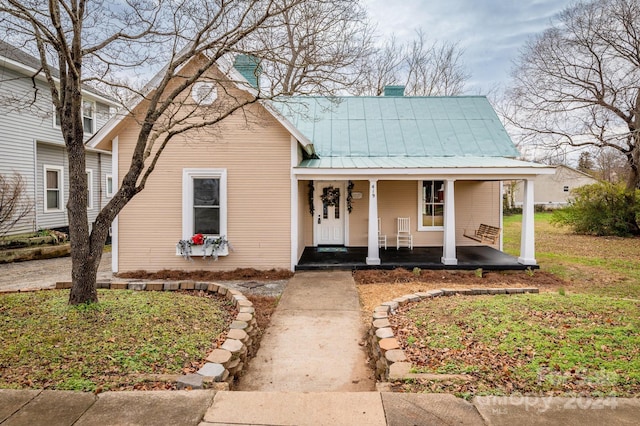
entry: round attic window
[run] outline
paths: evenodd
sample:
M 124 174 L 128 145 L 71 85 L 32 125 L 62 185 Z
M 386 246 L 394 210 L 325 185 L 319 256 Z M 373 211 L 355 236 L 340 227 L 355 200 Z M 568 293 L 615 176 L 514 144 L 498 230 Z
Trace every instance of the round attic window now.
M 199 81 L 193 84 L 191 94 L 192 98 L 199 104 L 204 105 L 210 105 L 216 100 L 217 96 L 217 89 L 215 84 L 212 82 Z

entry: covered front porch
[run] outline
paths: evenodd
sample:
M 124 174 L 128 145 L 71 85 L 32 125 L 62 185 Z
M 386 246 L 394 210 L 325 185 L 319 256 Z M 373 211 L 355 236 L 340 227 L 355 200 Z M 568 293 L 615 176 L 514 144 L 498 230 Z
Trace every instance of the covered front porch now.
M 445 265 L 442 261 L 442 247 L 414 247 L 413 250 L 402 248 L 398 250 L 394 247 L 380 250 L 380 265 L 367 264 L 366 259 L 368 252 L 368 247 L 306 247 L 295 268 L 297 270 L 312 270 L 335 269 L 347 270 L 366 269 L 390 269 L 401 268 L 410 269 L 416 268 L 435 270 L 475 270 L 480 268 L 484 270 L 514 270 L 539 269 L 538 264 L 524 265 L 515 257 L 488 246 L 461 246 L 456 249 L 457 265 Z
M 514 257 L 502 252 L 502 235 L 491 241 L 474 241 L 466 236 L 483 224 L 488 224 L 500 234 L 502 226 L 502 181 L 508 172 L 510 179 L 515 177 L 511 170 L 495 173 L 495 168 L 468 175 L 460 174 L 460 170 L 455 170 L 456 176 L 447 176 L 448 170 L 438 170 L 438 176 L 429 175 L 423 170 L 416 170 L 413 175 L 386 175 L 384 179 L 358 175 L 352 171 L 350 176 L 339 176 L 334 169 L 330 175 L 305 175 L 308 170 L 299 170 L 292 205 L 297 209 L 293 231 L 296 257 L 292 259 L 292 269 L 300 270 L 336 267 L 345 269 L 415 267 L 426 269 L 459 269 L 524 270 L 530 267 L 537 268 L 534 250 L 533 197 L 533 182 L 529 176 L 517 176 L 522 179 L 525 193 L 520 251 L 520 256 Z M 409 218 L 413 250 L 396 243 L 397 220 L 400 216 Z M 324 246 L 336 246 L 336 251 L 327 250 Z M 380 241 L 381 235 L 386 235 L 386 244 Z

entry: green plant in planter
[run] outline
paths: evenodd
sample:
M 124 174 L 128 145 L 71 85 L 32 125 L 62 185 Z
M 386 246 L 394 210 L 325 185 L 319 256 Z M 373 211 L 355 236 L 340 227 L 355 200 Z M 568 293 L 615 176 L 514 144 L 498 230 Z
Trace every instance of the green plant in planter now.
M 199 246 L 203 246 L 203 259 L 210 256 L 214 261 L 218 261 L 218 253 L 226 247 L 233 252 L 233 249 L 228 240 L 224 236 L 216 237 L 209 237 L 202 234 L 196 234 L 188 240 L 180 240 L 176 246 L 178 251 L 183 257 L 186 260 L 192 261 L 192 246 L 196 245 Z

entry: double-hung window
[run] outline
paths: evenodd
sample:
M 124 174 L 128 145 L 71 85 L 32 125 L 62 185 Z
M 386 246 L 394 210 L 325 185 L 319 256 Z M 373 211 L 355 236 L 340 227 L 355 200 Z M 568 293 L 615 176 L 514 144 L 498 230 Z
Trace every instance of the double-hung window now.
M 89 134 L 95 133 L 95 128 L 96 106 L 95 102 L 87 100 L 82 100 L 82 111 L 83 129 L 84 133 Z M 59 128 L 61 125 L 59 115 L 58 117 L 55 107 L 53 112 L 54 118 L 54 127 Z
M 419 230 L 439 230 L 443 229 L 444 223 L 444 181 L 438 180 L 428 180 L 420 182 L 419 189 L 419 201 L 420 211 Z
M 44 178 L 44 196 L 45 200 L 44 207 L 44 212 L 63 211 L 63 168 L 58 166 L 45 165 L 43 174 Z
M 87 100 L 83 100 L 82 103 L 83 128 L 84 133 L 93 134 L 95 131 L 94 125 L 95 121 L 95 103 Z
M 182 239 L 189 239 L 196 234 L 201 234 L 214 237 L 227 236 L 227 198 L 226 194 L 227 182 L 227 176 L 226 169 L 183 169 L 183 178 Z

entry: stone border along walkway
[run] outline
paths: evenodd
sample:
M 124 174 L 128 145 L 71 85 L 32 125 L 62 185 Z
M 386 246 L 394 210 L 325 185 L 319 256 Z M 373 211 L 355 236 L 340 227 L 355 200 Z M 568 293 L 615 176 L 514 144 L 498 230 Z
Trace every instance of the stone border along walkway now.
M 217 283 L 207 282 L 196 282 L 191 280 L 173 281 L 150 281 L 98 280 L 96 288 L 141 291 L 161 291 L 198 290 L 221 295 L 231 302 L 238 311 L 235 319 L 230 325 L 226 339 L 220 347 L 215 349 L 207 356 L 205 364 L 195 373 L 183 375 L 176 380 L 177 389 L 203 389 L 205 385 L 214 382 L 225 382 L 223 387 L 216 387 L 217 390 L 226 390 L 231 383 L 241 375 L 248 358 L 255 356 L 259 343 L 256 338 L 259 331 L 255 315 L 255 309 L 252 303 L 239 291 Z M 52 289 L 29 288 L 18 290 L 0 291 L 0 293 L 11 293 L 54 290 Z M 72 282 L 57 282 L 54 289 L 71 289 Z
M 452 375 L 421 374 L 411 373 L 412 364 L 401 348 L 395 336 L 388 319 L 390 314 L 393 315 L 400 306 L 410 302 L 417 302 L 426 299 L 443 296 L 466 295 L 486 295 L 509 294 L 540 293 L 538 288 L 475 288 L 471 289 L 444 289 L 408 294 L 383 303 L 374 309 L 371 326 L 369 332 L 369 340 L 368 344 L 371 357 L 375 363 L 375 377 L 383 382 L 394 380 L 413 379 L 425 376 L 432 378 L 439 376 L 443 379 L 452 377 Z

